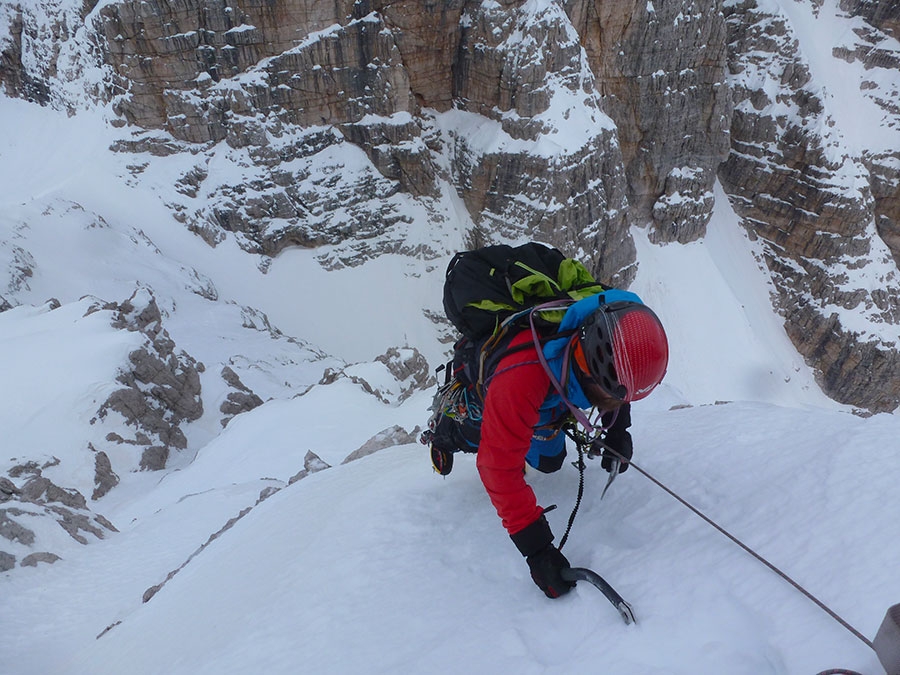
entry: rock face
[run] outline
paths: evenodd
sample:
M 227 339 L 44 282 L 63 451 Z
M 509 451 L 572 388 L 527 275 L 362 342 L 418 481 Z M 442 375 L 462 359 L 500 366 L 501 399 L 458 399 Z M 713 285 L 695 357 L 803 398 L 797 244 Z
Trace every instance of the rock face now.
M 338 370 L 327 367 L 319 384 L 330 384 L 342 378 L 347 378 L 383 403 L 393 405 L 401 403 L 417 392 L 437 384 L 428 363 L 424 356 L 416 348 L 390 348 L 388 352 L 377 357 L 373 363 L 353 364 Z
M 179 218 L 213 244 L 229 231 L 249 250 L 273 256 L 287 246 L 322 246 L 381 239 L 322 260 L 329 265 L 350 264 L 372 254 L 388 252 L 437 254 L 436 250 L 405 247 L 404 197 L 409 196 L 434 220 L 445 220 L 448 191 L 455 188 L 480 232 L 527 232 L 569 250 L 594 257 L 600 277 L 626 285 L 633 275 L 634 249 L 627 232 L 626 183 L 614 129 L 600 109 L 597 88 L 572 25 L 561 8 L 467 3 L 327 3 L 281 3 L 277 12 L 251 4 L 205 5 L 129 2 L 104 5 L 96 19 L 106 38 L 107 59 L 129 92 L 115 103 L 123 118 L 139 127 L 164 130 L 175 140 L 205 146 L 201 162 L 182 179 L 180 192 L 189 198 L 176 208 Z M 207 169 L 214 154 L 238 157 L 250 173 L 239 185 L 221 181 Z M 435 116 L 452 108 L 493 120 L 482 132 L 499 138 L 489 150 L 469 142 L 467 115 Z M 586 131 L 576 145 L 561 137 L 558 122 L 569 116 Z M 527 146 L 544 140 L 549 151 L 536 156 Z M 216 206 L 196 206 L 198 194 Z M 362 163 L 352 154 L 360 149 L 368 161 Z M 519 40 L 524 25 L 529 39 Z
M 725 9 L 729 31 L 729 79 L 734 99 L 731 154 L 719 169 L 720 180 L 749 230 L 762 240 L 766 261 L 778 292 L 777 306 L 786 318 L 785 328 L 800 352 L 818 369 L 822 388 L 836 399 L 878 411 L 893 410 L 900 401 L 900 356 L 896 337 L 900 320 L 900 284 L 895 263 L 872 225 L 876 210 L 872 187 L 876 186 L 880 195 L 882 229 L 889 232 L 896 185 L 884 158 L 869 158 L 870 165 L 886 167 L 874 182 L 861 158 L 852 158 L 842 146 L 786 17 L 752 0 L 744 0 Z M 839 318 L 849 310 L 868 319 L 872 328 L 868 335 L 856 332 Z
M 873 26 L 900 40 L 900 7 L 897 3 L 890 0 L 841 0 L 840 5 L 841 9 L 854 16 L 860 16 Z
M 108 533 L 118 531 L 105 517 L 92 511 L 83 495 L 77 489 L 60 487 L 44 475 L 44 471 L 60 461 L 56 460 L 40 465 L 36 462 L 30 462 L 12 467 L 8 472 L 8 477 L 0 477 L 0 546 L 15 551 L 29 551 L 17 562 L 21 566 L 35 566 L 39 563 L 51 564 L 61 558 L 53 552 L 32 549 L 46 544 L 54 538 L 47 536 L 47 523 L 55 523 L 73 539 L 80 544 L 87 544 L 90 540 L 103 539 Z M 6 571 L 16 566 L 17 554 L 0 550 L 0 571 Z M 41 532 L 43 536 L 38 536 L 35 532 Z
M 0 13 L 0 77 L 8 93 L 53 102 L 56 83 L 81 72 L 93 96 L 110 103 L 124 125 L 117 150 L 191 158 L 167 201 L 175 219 L 214 245 L 229 236 L 249 251 L 271 257 L 290 246 L 313 247 L 325 267 L 352 265 L 388 252 L 434 258 L 459 245 L 452 232 L 463 230 L 470 244 L 533 236 L 591 261 L 599 280 L 626 287 L 637 270 L 631 227 L 647 227 L 654 243 L 690 242 L 703 237 L 714 206 L 713 187 L 719 181 L 751 236 L 759 241 L 788 334 L 818 373 L 824 390 L 838 400 L 874 411 L 895 409 L 900 401 L 900 356 L 897 349 L 900 234 L 900 143 L 856 149 L 843 138 L 787 15 L 771 0 L 690 0 L 686 2 L 558 0 L 554 2 L 494 1 L 280 0 L 274 3 L 122 0 L 57 11 L 4 6 Z M 900 10 L 887 0 L 841 0 L 840 9 L 823 3 L 798 3 L 798 10 L 848 24 L 831 56 L 866 68 L 860 90 L 882 114 L 879 124 L 892 133 L 900 129 L 900 54 L 896 48 Z M 13 277 L 27 283 L 28 259 L 12 250 L 1 250 Z
M 104 496 L 119 483 L 119 476 L 113 471 L 110 459 L 106 453 L 101 451 L 95 454 L 95 488 L 91 496 L 92 500 L 98 500 Z
M 603 98 L 603 109 L 615 120 L 626 170 L 630 205 L 635 222 L 650 221 L 654 240 L 688 242 L 702 237 L 713 210 L 712 188 L 718 164 L 729 154 L 730 95 L 725 80 L 726 29 L 719 0 L 695 0 L 673 3 L 633 0 L 613 4 L 584 1 L 567 2 L 565 7 L 578 31 Z
M 890 250 L 896 264 L 900 267 L 900 151 L 865 155 L 862 160 L 869 170 L 875 218 L 878 234 Z M 900 91 L 898 91 L 895 100 L 900 101 Z
M 614 127 L 603 111 L 596 82 L 576 32 L 565 13 L 554 4 L 542 9 L 486 3 L 466 11 L 455 63 L 454 95 L 457 109 L 465 112 L 448 131 L 452 148 L 451 178 L 479 230 L 509 238 L 526 232 L 581 257 L 595 260 L 594 272 L 609 283 L 627 285 L 633 276 L 634 248 L 629 233 L 626 179 Z M 498 139 L 487 148 L 484 138 Z
M 860 61 L 869 73 L 860 84 L 860 90 L 866 93 L 869 99 L 883 110 L 886 126 L 895 129 L 900 128 L 900 82 L 895 78 L 884 78 L 885 72 L 900 72 L 900 52 L 889 38 L 900 39 L 900 7 L 895 3 L 865 0 L 843 1 L 840 6 L 844 10 L 869 22 L 846 33 L 846 42 L 833 48 L 834 56 L 852 63 Z M 900 265 L 900 149 L 864 149 L 861 159 L 868 170 L 878 234 L 890 249 L 895 261 Z
M 200 392 L 199 364 L 184 352 L 176 353 L 174 344 L 162 325 L 162 317 L 153 295 L 147 290 L 141 289 L 116 308 L 113 327 L 142 333 L 145 337 L 144 344 L 129 355 L 130 367 L 119 375 L 118 380 L 124 387 L 112 393 L 99 410 L 97 417 L 102 420 L 110 411 L 119 413 L 135 432 L 134 438 L 126 439 L 117 434 L 108 435 L 107 441 L 132 444 L 143 447 L 140 469 L 155 470 L 164 469 L 171 450 L 180 450 L 187 447 L 187 441 L 180 426 L 183 422 L 197 420 L 202 416 L 203 408 Z
M 0 472 L 0 530 L 0 569 L 51 563 L 64 556 L 71 539 L 81 545 L 102 539 L 116 527 L 96 509 L 96 504 L 120 483 L 120 474 L 141 470 L 163 470 L 171 453 L 186 448 L 187 442 L 181 424 L 199 419 L 203 411 L 200 395 L 200 364 L 183 351 L 178 351 L 163 325 L 163 315 L 152 292 L 141 287 L 122 303 L 109 303 L 89 296 L 61 310 L 59 301 L 51 300 L 35 316 L 78 308 L 84 315 L 72 314 L 79 321 L 95 325 L 95 335 L 116 336 L 120 346 L 118 374 L 115 366 L 91 384 L 91 390 L 83 397 L 92 403 L 78 420 L 83 422 L 84 440 L 68 432 L 58 451 L 64 459 L 49 454 L 58 450 L 54 445 L 39 446 L 42 460 L 11 458 Z M 12 446 L 9 452 L 36 452 L 36 450 Z M 69 536 L 59 537 L 59 527 Z M 102 391 L 106 396 L 92 397 Z
M 221 375 L 232 391 L 227 394 L 226 399 L 220 404 L 220 411 L 225 417 L 220 421 L 224 428 L 234 416 L 253 409 L 263 404 L 262 399 L 246 386 L 232 368 L 225 366 L 222 370 Z

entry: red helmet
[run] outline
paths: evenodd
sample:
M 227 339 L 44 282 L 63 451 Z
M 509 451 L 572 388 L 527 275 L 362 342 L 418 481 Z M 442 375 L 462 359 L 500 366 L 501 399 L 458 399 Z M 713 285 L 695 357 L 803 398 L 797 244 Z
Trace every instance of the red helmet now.
M 645 397 L 661 382 L 666 371 L 668 360 L 668 342 L 661 322 L 653 311 L 641 303 L 629 301 L 619 301 L 602 305 L 585 319 L 575 351 L 576 362 L 603 390 L 616 399 L 627 402 L 639 400 Z

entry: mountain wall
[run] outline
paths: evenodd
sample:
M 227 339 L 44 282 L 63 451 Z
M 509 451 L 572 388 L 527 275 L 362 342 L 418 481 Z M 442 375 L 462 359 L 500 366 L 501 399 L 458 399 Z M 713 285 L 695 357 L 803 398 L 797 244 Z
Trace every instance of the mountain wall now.
M 601 281 L 626 286 L 639 265 L 630 229 L 645 228 L 659 245 L 703 239 L 715 204 L 714 187 L 719 182 L 752 239 L 759 241 L 774 290 L 772 300 L 798 350 L 817 371 L 822 388 L 836 400 L 875 412 L 896 409 L 900 400 L 900 108 L 900 47 L 895 4 L 870 0 L 844 0 L 839 8 L 805 0 L 691 0 L 687 2 L 559 0 L 367 1 L 127 0 L 86 3 L 46 2 L 0 8 L 0 79 L 7 94 L 75 110 L 91 101 L 109 106 L 111 121 L 122 128 L 117 150 L 151 158 L 187 157 L 191 164 L 166 198 L 174 218 L 213 245 L 231 236 L 248 251 L 270 257 L 291 246 L 316 248 L 325 267 L 352 265 L 387 252 L 435 258 L 446 253 L 447 241 L 431 235 L 462 223 L 472 244 L 525 236 L 540 239 L 589 260 Z M 835 68 L 857 66 L 864 75 L 856 95 L 884 131 L 879 147 L 853 144 L 841 119 L 792 17 L 800 12 L 825 25 L 845 26 L 826 55 Z

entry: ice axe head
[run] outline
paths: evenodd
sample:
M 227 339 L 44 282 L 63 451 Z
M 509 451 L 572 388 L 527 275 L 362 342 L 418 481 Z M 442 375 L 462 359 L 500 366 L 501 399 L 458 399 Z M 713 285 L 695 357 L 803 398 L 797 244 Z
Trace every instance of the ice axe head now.
M 884 667 L 888 675 L 900 675 L 900 603 L 889 608 L 872 644 L 873 649 Z

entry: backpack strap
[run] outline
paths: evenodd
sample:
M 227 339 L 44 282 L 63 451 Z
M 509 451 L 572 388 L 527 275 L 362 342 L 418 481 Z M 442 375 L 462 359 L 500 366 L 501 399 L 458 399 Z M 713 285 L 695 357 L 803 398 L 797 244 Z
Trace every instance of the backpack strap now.
M 532 321 L 527 325 L 522 325 L 522 331 L 531 328 L 533 335 L 537 335 L 537 342 L 524 342 L 513 347 L 508 346 L 520 332 L 512 329 L 516 326 L 523 324 L 525 319 L 544 309 L 562 309 L 573 303 L 570 299 L 560 299 L 516 314 L 503 321 L 498 328 L 482 345 L 479 350 L 475 372 L 471 378 L 475 386 L 475 391 L 482 404 L 486 396 L 487 385 L 496 374 L 496 368 L 501 360 L 507 356 L 537 346 L 537 350 L 541 355 L 543 345 L 551 341 L 571 336 L 579 331 L 569 330 L 540 334 Z M 520 363 L 509 367 L 513 368 L 524 363 Z M 541 356 L 537 357 L 539 364 Z

